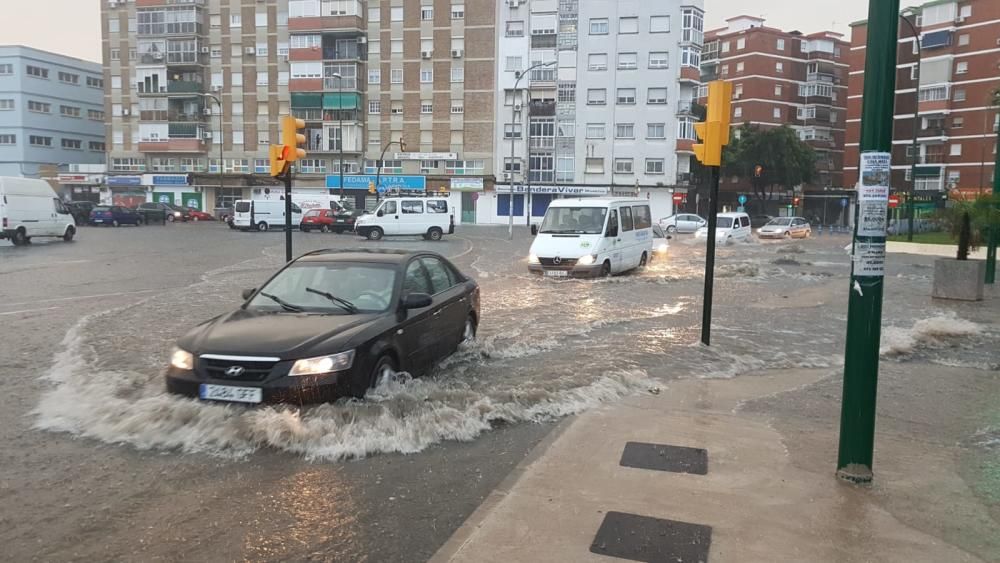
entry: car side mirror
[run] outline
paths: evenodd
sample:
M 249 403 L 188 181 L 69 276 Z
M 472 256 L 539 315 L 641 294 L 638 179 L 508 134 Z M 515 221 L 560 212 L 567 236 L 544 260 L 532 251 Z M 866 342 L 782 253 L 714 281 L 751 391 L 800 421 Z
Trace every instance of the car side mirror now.
M 246 300 L 250 298 L 254 293 L 256 290 L 256 288 L 247 288 L 249 289 L 244 289 L 241 294 L 243 299 Z
M 535 223 L 530 226 L 530 231 L 532 235 L 532 236 L 536 236 L 538 233 L 538 227 Z
M 402 305 L 403 309 L 407 310 L 414 309 L 418 309 L 428 307 L 432 304 L 433 300 L 431 296 L 425 293 L 409 293 L 404 299 Z
M 376 215 L 379 217 L 380 217 L 384 216 L 384 212 L 381 210 L 379 210 Z

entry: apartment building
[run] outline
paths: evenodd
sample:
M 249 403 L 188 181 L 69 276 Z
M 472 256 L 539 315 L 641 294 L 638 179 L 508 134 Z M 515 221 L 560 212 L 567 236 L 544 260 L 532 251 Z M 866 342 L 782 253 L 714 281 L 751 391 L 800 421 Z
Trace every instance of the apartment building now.
M 838 33 L 823 31 L 806 35 L 798 31 L 785 31 L 765 25 L 764 18 L 743 15 L 727 19 L 727 27 L 707 31 L 702 58 L 702 81 L 707 82 L 720 79 L 733 82 L 731 125 L 735 131 L 746 123 L 765 128 L 788 125 L 798 132 L 799 137 L 816 151 L 816 175 L 813 181 L 802 187 L 800 194 L 814 193 L 814 198 L 805 197 L 808 206 L 814 201 L 817 207 L 822 205 L 819 197 L 842 198 L 849 44 Z M 723 205 L 735 205 L 739 194 L 748 193 L 749 185 L 735 177 L 723 180 L 720 199 Z M 782 193 L 780 201 L 768 202 L 766 211 L 775 214 L 779 208 L 786 208 L 794 194 Z M 699 98 L 705 102 L 704 90 Z
M 891 184 L 893 191 L 913 192 L 918 213 L 943 205 L 948 190 L 974 193 L 991 188 L 994 172 L 998 108 L 989 106 L 993 91 L 1000 86 L 1000 4 L 993 0 L 933 1 L 903 14 L 899 23 L 899 42 L 896 81 Z M 845 177 L 847 185 L 854 185 L 858 178 L 859 145 L 868 25 L 863 21 L 852 24 Z
M 0 176 L 54 177 L 59 169 L 68 171 L 72 165 L 103 163 L 105 157 L 103 83 L 100 64 L 18 45 L 0 46 Z
M 498 88 L 504 93 L 496 100 L 498 189 L 490 200 L 493 220 L 506 221 L 510 214 L 524 218 L 529 207 L 533 218 L 542 215 L 552 197 L 562 194 L 585 195 L 616 193 L 649 197 L 658 217 L 672 212 L 672 192 L 687 185 L 694 141 L 692 105 L 699 83 L 704 11 L 700 0 L 654 3 L 630 0 L 504 0 L 497 2 L 498 39 L 496 72 Z

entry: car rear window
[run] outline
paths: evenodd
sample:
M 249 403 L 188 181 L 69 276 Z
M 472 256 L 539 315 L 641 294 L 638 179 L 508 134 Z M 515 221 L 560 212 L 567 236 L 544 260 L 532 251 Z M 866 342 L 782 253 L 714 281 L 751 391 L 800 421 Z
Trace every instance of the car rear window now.
M 250 212 L 250 202 L 237 202 L 235 206 L 235 211 L 241 213 Z
M 93 211 L 109 211 L 111 208 L 107 206 L 98 206 L 93 208 Z
M 448 213 L 448 205 L 447 201 L 443 200 L 428 200 L 426 203 L 428 213 Z

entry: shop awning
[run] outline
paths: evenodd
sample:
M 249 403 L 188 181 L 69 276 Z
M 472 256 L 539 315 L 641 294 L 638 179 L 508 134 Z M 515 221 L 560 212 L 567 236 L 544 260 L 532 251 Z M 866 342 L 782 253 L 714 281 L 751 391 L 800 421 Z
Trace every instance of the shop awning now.
M 358 99 L 359 95 L 356 93 L 328 93 L 323 94 L 322 105 L 323 109 L 358 109 Z
M 295 109 L 308 108 L 322 108 L 323 94 L 319 93 L 291 93 L 291 107 Z

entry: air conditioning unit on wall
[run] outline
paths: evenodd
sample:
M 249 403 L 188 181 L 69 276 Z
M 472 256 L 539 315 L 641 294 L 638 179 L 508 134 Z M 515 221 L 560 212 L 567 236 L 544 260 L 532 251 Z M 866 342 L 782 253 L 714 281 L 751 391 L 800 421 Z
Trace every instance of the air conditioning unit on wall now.
M 453 58 L 460 58 L 464 55 L 464 50 L 458 49 L 451 51 L 451 53 Z

